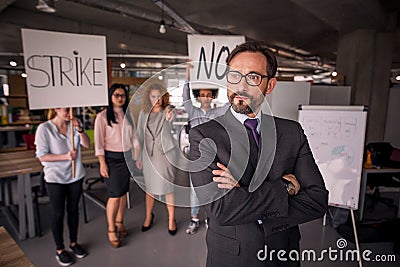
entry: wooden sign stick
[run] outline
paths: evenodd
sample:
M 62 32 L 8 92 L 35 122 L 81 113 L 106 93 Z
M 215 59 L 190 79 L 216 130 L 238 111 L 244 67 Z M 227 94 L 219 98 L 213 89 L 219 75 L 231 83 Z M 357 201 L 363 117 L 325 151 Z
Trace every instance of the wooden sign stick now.
M 71 139 L 72 151 L 76 150 L 75 149 L 74 138 L 74 133 L 73 116 L 73 109 L 71 106 L 69 111 L 70 113 L 70 125 Z M 75 160 L 72 160 L 72 177 L 75 178 Z

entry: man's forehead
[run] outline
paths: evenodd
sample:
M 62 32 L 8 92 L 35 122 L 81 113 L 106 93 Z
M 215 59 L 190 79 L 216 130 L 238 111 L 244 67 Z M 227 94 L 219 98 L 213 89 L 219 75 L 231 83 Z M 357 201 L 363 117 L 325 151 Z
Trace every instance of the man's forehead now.
M 267 61 L 265 55 L 260 52 L 249 52 L 245 51 L 247 52 L 241 52 L 234 56 L 230 62 L 229 65 L 232 69 L 238 68 L 255 67 L 259 67 L 263 68 L 267 67 Z

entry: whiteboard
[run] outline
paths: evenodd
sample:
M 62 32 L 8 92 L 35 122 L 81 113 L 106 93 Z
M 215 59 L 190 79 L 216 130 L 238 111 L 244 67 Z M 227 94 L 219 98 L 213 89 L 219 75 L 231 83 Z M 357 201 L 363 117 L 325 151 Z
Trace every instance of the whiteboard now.
M 299 121 L 303 128 L 308 139 L 313 155 L 325 181 L 326 186 L 329 191 L 329 205 L 357 210 L 358 208 L 364 146 L 367 112 L 367 108 L 363 106 L 299 106 Z

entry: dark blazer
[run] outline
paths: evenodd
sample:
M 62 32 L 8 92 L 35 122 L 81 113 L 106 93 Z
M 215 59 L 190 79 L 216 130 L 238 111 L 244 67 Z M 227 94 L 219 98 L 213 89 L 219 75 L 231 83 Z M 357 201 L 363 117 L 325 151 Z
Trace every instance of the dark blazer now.
M 206 239 L 208 251 L 207 260 L 207 266 L 223 267 L 228 266 L 298 266 L 299 262 L 282 261 L 276 260 L 276 251 L 271 262 L 269 258 L 263 261 L 258 259 L 257 252 L 262 258 L 265 254 L 260 252 L 267 246 L 267 251 L 284 249 L 288 251 L 299 248 L 300 233 L 298 225 L 321 217 L 325 214 L 328 204 L 328 192 L 325 188 L 323 179 L 316 164 L 301 126 L 297 122 L 268 116 L 263 114 L 261 120 L 261 148 L 259 152 L 253 138 L 248 138 L 249 134 L 245 127 L 228 110 L 224 115 L 190 130 L 190 141 L 191 177 L 199 200 L 205 207 L 209 223 Z M 217 169 L 216 162 L 224 163 L 239 182 L 240 186 L 229 191 L 217 188 L 217 184 L 213 180 L 212 170 Z M 301 186 L 300 192 L 295 196 L 288 196 L 282 176 L 291 173 L 295 175 Z

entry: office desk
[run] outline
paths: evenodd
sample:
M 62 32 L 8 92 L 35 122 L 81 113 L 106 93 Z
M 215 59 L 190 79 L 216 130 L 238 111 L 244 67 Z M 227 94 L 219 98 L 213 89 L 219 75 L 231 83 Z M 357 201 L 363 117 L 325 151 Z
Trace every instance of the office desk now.
M 27 231 L 26 227 L 28 224 L 28 231 L 29 237 L 35 237 L 35 229 L 33 209 L 30 174 L 39 172 L 42 170 L 42 166 L 39 161 L 39 160 L 34 157 L 34 151 L 24 151 L 22 152 L 3 153 L 0 157 L 0 179 L 10 177 L 17 176 L 18 198 L 18 231 L 20 239 L 25 239 Z
M 19 131 L 26 132 L 30 131 L 32 129 L 31 125 L 26 126 L 24 125 L 11 125 L 7 126 L 0 126 L 0 148 L 4 147 L 3 146 L 3 141 L 1 136 L 1 132 L 3 132 L 7 133 L 8 146 L 7 144 L 6 147 L 15 147 L 18 145 L 16 141 L 15 134 L 15 132 Z
M 26 256 L 20 248 L 9 234 L 4 227 L 0 227 L 0 266 L 18 266 L 23 267 L 34 266 L 30 260 Z
M 370 169 L 363 168 L 362 172 L 361 183 L 358 212 L 359 216 L 358 216 L 360 221 L 363 219 L 365 203 L 365 195 L 366 191 L 367 179 L 369 174 L 400 174 L 400 168 L 387 168 L 383 167 L 379 169 L 374 168 Z M 399 212 L 396 217 L 400 216 Z M 400 206 L 399 209 L 400 211 Z
M 21 240 L 25 239 L 27 235 L 30 238 L 35 236 L 35 224 L 33 210 L 33 205 L 31 187 L 31 178 L 29 174 L 41 172 L 43 167 L 40 162 L 35 156 L 35 152 L 31 150 L 30 151 L 26 151 L 6 153 L 0 153 L 0 179 L 10 177 L 17 176 L 18 198 L 18 229 L 13 229 L 18 233 Z M 98 162 L 94 154 L 94 150 L 90 149 L 81 149 L 82 161 L 85 164 L 92 164 Z M 12 227 L 16 228 L 15 223 Z

